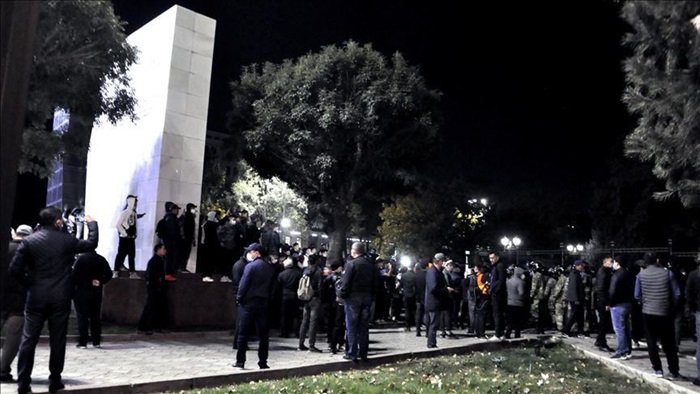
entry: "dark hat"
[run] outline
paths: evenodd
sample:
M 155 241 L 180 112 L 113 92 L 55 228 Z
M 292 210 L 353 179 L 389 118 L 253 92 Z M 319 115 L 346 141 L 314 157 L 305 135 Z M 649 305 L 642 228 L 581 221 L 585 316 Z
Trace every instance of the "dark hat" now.
M 173 203 L 170 207 L 170 210 L 179 209 L 181 209 L 178 205 Z
M 573 266 L 582 265 L 583 265 L 586 263 L 582 260 L 576 260 L 575 262 L 574 260 Z
M 336 261 L 330 264 L 330 269 L 333 271 L 337 270 L 340 266 L 340 263 Z
M 259 243 L 253 243 L 244 249 L 247 251 L 255 251 L 262 252 L 263 248 Z
M 131 195 L 131 194 L 127 196 L 126 199 L 132 198 L 136 199 L 139 198 L 135 195 Z
M 193 208 L 197 208 L 197 205 L 196 205 L 192 203 L 188 203 L 186 206 L 186 208 L 188 211 Z

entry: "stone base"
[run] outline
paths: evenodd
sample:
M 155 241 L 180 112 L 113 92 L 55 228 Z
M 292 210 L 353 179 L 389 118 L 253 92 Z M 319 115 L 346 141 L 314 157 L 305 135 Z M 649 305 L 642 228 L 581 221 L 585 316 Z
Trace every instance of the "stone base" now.
M 216 277 L 214 282 L 202 282 L 202 275 L 179 272 L 177 281 L 168 282 L 167 291 L 169 327 L 173 329 L 232 329 L 235 325 L 235 303 L 231 283 L 220 283 Z M 102 315 L 102 321 L 128 325 L 137 325 L 144 307 L 146 296 L 146 285 L 143 276 L 144 272 L 138 272 L 139 278 L 129 278 L 129 272 L 120 272 L 118 277 L 112 279 L 104 288 Z

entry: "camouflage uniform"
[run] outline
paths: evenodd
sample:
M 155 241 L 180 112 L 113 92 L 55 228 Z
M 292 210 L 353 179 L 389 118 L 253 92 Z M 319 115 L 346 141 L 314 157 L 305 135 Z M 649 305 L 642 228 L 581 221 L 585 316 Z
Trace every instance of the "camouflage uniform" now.
M 565 320 L 568 310 L 568 303 L 566 300 L 566 295 L 568 284 L 568 276 L 561 274 L 554 287 L 553 293 L 550 299 L 554 306 L 554 313 L 557 329 L 561 331 L 564 327 Z
M 537 321 L 538 315 L 538 307 L 540 299 L 537 295 L 541 292 L 540 288 L 543 287 L 543 283 L 541 283 L 542 274 L 536 271 L 532 278 L 532 285 L 530 293 L 531 306 L 530 313 L 534 321 Z

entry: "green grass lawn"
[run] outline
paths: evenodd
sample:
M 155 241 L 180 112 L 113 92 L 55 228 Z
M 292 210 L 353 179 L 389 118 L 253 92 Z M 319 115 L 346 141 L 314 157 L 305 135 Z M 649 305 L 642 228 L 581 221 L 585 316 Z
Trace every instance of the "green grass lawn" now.
M 496 352 L 480 352 L 464 355 L 445 356 L 425 359 L 414 359 L 394 364 L 380 365 L 371 369 L 329 373 L 316 376 L 272 381 L 261 381 L 209 389 L 203 389 L 180 392 L 185 393 L 357 393 L 365 394 L 378 393 L 610 393 L 650 394 L 661 393 L 652 386 L 634 379 L 629 379 L 610 370 L 600 363 L 586 357 L 567 345 L 559 345 L 550 349 L 542 349 L 543 358 L 535 356 L 533 348 L 507 349 Z

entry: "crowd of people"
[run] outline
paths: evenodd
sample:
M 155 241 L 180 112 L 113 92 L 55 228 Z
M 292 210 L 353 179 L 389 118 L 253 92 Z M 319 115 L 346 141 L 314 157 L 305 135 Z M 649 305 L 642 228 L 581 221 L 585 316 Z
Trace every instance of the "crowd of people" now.
M 488 341 L 500 341 L 520 337 L 525 329 L 533 328 L 535 333 L 558 332 L 567 336 L 595 336 L 595 346 L 621 361 L 629 358 L 632 350 L 646 348 L 655 376 L 679 379 L 678 348 L 686 309 L 695 313 L 696 333 L 700 322 L 700 276 L 696 270 L 687 276 L 663 254 L 651 253 L 629 265 L 606 255 L 597 267 L 583 260 L 575 260 L 568 269 L 559 265 L 548 267 L 537 261 L 509 264 L 495 251 L 489 252 L 488 259 L 461 263 L 442 253 L 402 265 L 392 258 L 383 259 L 361 242 L 352 243 L 348 256 L 335 261 L 329 258 L 327 246 L 281 243 L 278 224 L 268 220 L 260 230 L 245 211 L 229 211 L 222 219 L 212 210 L 202 225 L 202 254 L 199 269 L 205 282 L 212 282 L 217 275 L 230 284 L 236 300 L 236 321 L 233 346 L 236 352 L 234 367 L 244 368 L 251 338 L 258 338 L 258 367 L 268 369 L 270 328 L 278 329 L 281 337 L 298 339 L 297 351 L 341 353 L 343 358 L 356 362 L 368 361 L 369 327 L 390 322 L 426 338 L 426 347 L 436 349 L 438 337 L 456 339 L 456 331 Z M 51 351 L 49 389 L 53 393 L 63 388 L 61 377 L 64 363 L 68 317 L 73 300 L 78 319 L 78 348 L 101 345 L 100 311 L 103 286 L 113 277 L 108 261 L 94 252 L 98 239 L 97 223 L 86 215 L 87 239 L 80 239 L 66 232 L 60 209 L 48 207 L 41 211 L 39 227 L 18 226 L 11 243 L 8 286 L 3 286 L 3 329 L 5 334 L 0 371 L 1 381 L 13 381 L 9 366 L 18 353 L 18 392 L 29 392 L 35 347 L 44 324 L 48 319 Z M 194 235 L 195 204 L 187 204 L 187 214 L 180 216 L 178 205 L 168 202 L 162 224 L 158 223 L 158 241 L 146 269 L 147 300 L 137 330 L 148 334 L 167 328 L 166 286 L 185 268 Z M 143 215 L 136 213 L 137 198 L 130 195 L 119 223 L 120 247 L 114 270 L 119 270 L 124 258 L 131 257 L 137 219 Z M 664 375 L 657 342 L 667 358 L 668 374 Z M 615 350 L 609 347 L 606 335 L 612 330 L 616 339 Z M 326 334 L 326 350 L 318 342 L 319 334 Z

